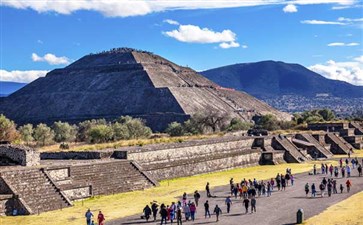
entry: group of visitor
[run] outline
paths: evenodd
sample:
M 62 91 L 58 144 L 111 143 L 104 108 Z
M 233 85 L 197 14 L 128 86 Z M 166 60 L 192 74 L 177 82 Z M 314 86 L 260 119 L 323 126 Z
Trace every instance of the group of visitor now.
M 85 214 L 86 220 L 87 225 L 95 225 L 95 223 L 93 219 L 94 216 L 90 209 L 89 208 Z M 101 211 L 100 210 L 97 217 L 98 225 L 104 225 L 105 218 Z

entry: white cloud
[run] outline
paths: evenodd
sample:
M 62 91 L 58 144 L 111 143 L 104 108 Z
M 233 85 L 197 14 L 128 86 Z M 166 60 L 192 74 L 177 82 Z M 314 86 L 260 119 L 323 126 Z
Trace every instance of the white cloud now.
M 336 42 L 332 42 L 334 43 L 330 43 L 326 46 L 333 47 L 346 47 L 357 46 L 361 44 L 354 42 L 350 43 Z
M 167 23 L 173 25 L 179 25 L 179 22 L 178 22 L 174 20 L 168 19 L 166 19 L 162 22 Z
M 329 21 L 315 20 L 305 20 L 301 21 L 301 23 L 306 24 L 321 25 L 346 25 L 346 23 L 333 21 Z
M 247 45 L 242 45 L 241 47 L 245 49 L 249 48 L 248 47 Z
M 231 42 L 224 42 L 219 44 L 220 47 L 224 49 L 239 47 L 241 45 L 238 43 L 233 41 Z
M 317 64 L 309 67 L 309 69 L 324 76 L 325 77 L 330 79 L 339 80 L 345 81 L 355 85 L 363 85 L 363 55 L 356 58 L 354 58 L 354 61 L 344 62 L 337 62 L 333 60 L 329 60 L 324 64 Z
M 332 21 L 316 20 L 304 20 L 300 22 L 304 24 L 322 25 L 350 25 L 354 26 L 358 25 L 362 25 L 363 21 L 363 18 L 351 18 L 339 17 L 336 21 Z
M 283 12 L 288 13 L 294 13 L 298 11 L 296 6 L 292 4 L 290 4 L 286 5 L 283 9 Z
M 33 70 L 25 71 L 13 70 L 15 71 L 0 70 L 0 80 L 3 81 L 11 81 L 15 82 L 28 83 L 40 77 L 44 77 L 49 71 L 41 70 Z
M 233 0 L 229 1 L 215 0 L 185 0 L 181 1 L 173 0 L 154 0 L 152 1 L 146 0 L 81 0 L 73 1 L 33 0 L 0 0 L 0 5 L 6 6 L 19 9 L 31 9 L 41 13 L 50 12 L 54 12 L 67 15 L 79 10 L 96 11 L 108 17 L 121 17 L 145 15 L 150 13 L 174 10 L 203 9 L 224 8 L 247 7 L 263 5 L 290 4 L 298 5 L 317 4 L 337 4 L 345 7 L 356 4 L 357 0 L 294 0 L 290 1 L 282 0 Z
M 37 41 L 38 44 L 43 44 L 43 41 L 39 39 Z
M 236 34 L 230 30 L 224 30 L 220 32 L 216 32 L 208 28 L 201 28 L 195 25 L 179 25 L 178 29 L 173 29 L 175 30 L 163 32 L 164 35 L 171 37 L 179 41 L 189 43 L 199 43 L 203 44 L 210 43 L 221 43 L 218 45 L 222 48 L 226 48 L 239 47 L 240 45 L 236 41 Z
M 53 54 L 49 53 L 46 54 L 42 57 L 36 54 L 37 53 L 32 53 L 32 60 L 35 62 L 46 62 L 51 65 L 68 64 L 70 63 L 70 61 L 67 57 L 61 56 L 63 57 L 58 57 Z
M 349 9 L 352 8 L 363 8 L 363 5 L 355 4 L 351 5 L 345 5 L 333 6 L 332 9 L 335 10 Z

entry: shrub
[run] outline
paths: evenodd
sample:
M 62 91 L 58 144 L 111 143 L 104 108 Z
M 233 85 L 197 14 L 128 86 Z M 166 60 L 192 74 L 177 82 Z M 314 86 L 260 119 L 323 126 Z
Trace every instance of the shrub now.
M 33 125 L 31 124 L 28 124 L 24 125 L 20 127 L 19 128 L 19 132 L 21 136 L 21 139 L 28 144 L 34 140 L 33 135 Z
M 38 145 L 42 145 L 43 146 L 47 144 L 51 144 L 53 142 L 54 134 L 53 130 L 45 124 L 40 123 L 40 124 L 36 125 L 38 126 L 34 129 L 34 138 L 37 142 Z
M 71 142 L 75 140 L 76 138 L 77 131 L 77 127 L 75 126 L 70 125 L 69 123 L 65 122 L 58 121 L 53 124 L 54 137 L 54 141 L 59 143 L 62 142 Z
M 113 138 L 113 131 L 112 127 L 108 125 L 104 125 L 100 124 L 101 125 L 96 125 L 90 128 L 87 133 L 87 142 L 92 143 L 102 143 L 111 141 Z
M 184 134 L 184 129 L 182 125 L 183 124 L 181 124 L 177 122 L 173 122 L 171 123 L 170 123 L 165 131 L 168 134 L 173 137 L 174 136 L 183 136 Z

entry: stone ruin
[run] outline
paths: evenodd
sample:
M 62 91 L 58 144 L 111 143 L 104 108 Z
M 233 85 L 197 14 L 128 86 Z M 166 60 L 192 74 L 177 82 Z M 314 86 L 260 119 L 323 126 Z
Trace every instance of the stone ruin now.
M 9 159 L 4 161 L 10 164 L 0 166 L 0 214 L 11 215 L 15 208 L 19 214 L 33 214 L 70 207 L 73 201 L 99 195 L 105 195 L 143 189 L 158 185 L 158 181 L 168 179 L 236 168 L 258 165 L 286 163 L 299 163 L 316 158 L 330 158 L 334 154 L 346 154 L 357 146 L 349 144 L 346 139 L 358 139 L 362 137 L 359 126 L 348 132 L 343 129 L 352 129 L 350 124 L 341 126 L 341 133 L 327 132 L 324 127 L 323 131 L 316 125 L 311 125 L 319 132 L 308 132 L 285 135 L 255 136 L 228 136 L 199 140 L 195 140 L 178 143 L 158 144 L 93 151 L 71 152 L 43 152 L 39 154 L 30 148 L 11 145 L 0 145 L 1 156 Z

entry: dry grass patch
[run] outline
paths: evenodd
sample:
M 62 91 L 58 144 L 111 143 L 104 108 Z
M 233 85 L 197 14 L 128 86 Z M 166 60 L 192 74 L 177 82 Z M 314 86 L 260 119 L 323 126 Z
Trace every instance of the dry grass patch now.
M 314 162 L 299 164 L 282 164 L 274 166 L 259 166 L 244 168 L 199 175 L 183 178 L 179 178 L 160 182 L 160 186 L 141 191 L 137 191 L 105 196 L 100 196 L 86 200 L 82 202 L 76 202 L 74 207 L 64 209 L 45 213 L 39 215 L 10 217 L 0 217 L 1 225 L 18 225 L 22 224 L 27 225 L 76 225 L 84 223 L 84 213 L 89 207 L 92 211 L 103 210 L 107 220 L 120 218 L 136 214 L 141 212 L 144 206 L 154 200 L 167 203 L 174 201 L 181 196 L 183 192 L 192 193 L 196 190 L 204 190 L 207 181 L 211 183 L 211 187 L 226 185 L 229 183 L 229 179 L 233 177 L 235 181 L 241 180 L 242 178 L 251 179 L 269 179 L 276 176 L 277 173 L 284 173 L 287 167 L 292 169 L 294 174 L 310 171 L 312 169 Z M 326 163 L 337 163 L 336 161 L 330 162 Z
M 363 191 L 354 195 L 349 198 L 342 201 L 330 207 L 318 215 L 311 218 L 307 220 L 305 224 L 310 225 L 363 225 L 363 215 L 362 211 L 363 207 Z

